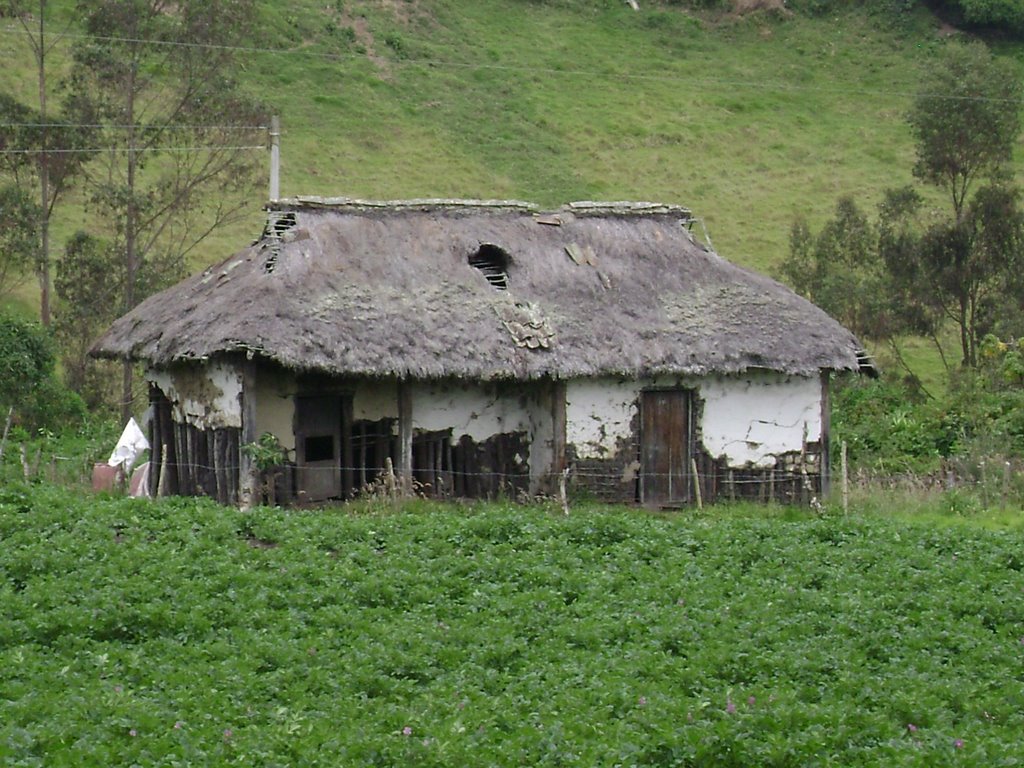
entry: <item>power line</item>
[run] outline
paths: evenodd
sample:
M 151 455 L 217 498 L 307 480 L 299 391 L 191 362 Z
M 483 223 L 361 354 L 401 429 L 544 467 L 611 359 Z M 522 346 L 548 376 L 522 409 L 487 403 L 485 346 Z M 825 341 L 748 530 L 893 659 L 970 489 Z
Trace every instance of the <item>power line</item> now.
M 124 130 L 136 129 L 141 131 L 181 129 L 185 130 L 200 129 L 250 131 L 261 131 L 269 129 L 267 125 L 221 125 L 187 124 L 129 125 L 93 123 L 73 123 L 5 122 L 0 122 L 0 127 L 19 128 L 88 128 Z
M 123 147 L 87 148 L 59 149 L 14 149 L 0 150 L 0 155 L 70 154 L 85 153 L 125 152 L 132 151 L 137 153 L 146 152 L 188 152 L 234 150 L 267 150 L 266 145 L 252 145 L 230 146 L 214 145 L 210 146 L 186 147 L 143 147 L 132 149 Z
M 1024 99 L 1006 99 L 977 96 L 959 96 L 942 93 L 924 94 L 895 90 L 864 89 L 803 85 L 766 81 L 708 77 L 696 77 L 680 74 L 637 73 L 495 64 L 480 62 L 465 63 L 438 59 L 407 58 L 388 62 L 395 67 L 419 66 L 441 69 L 481 70 L 589 78 L 617 78 L 634 81 L 674 82 L 681 81 L 688 85 L 737 87 L 785 92 L 814 92 L 846 95 L 915 98 L 924 96 L 955 101 L 1009 103 L 1024 104 Z M 65 33 L 64 37 L 75 39 L 141 45 L 168 46 L 276 55 L 297 55 L 337 62 L 363 60 L 364 55 L 352 53 L 347 54 L 320 52 L 304 49 L 267 48 L 252 46 L 235 46 L 122 37 Z M 20 29 L 10 27 L 0 29 L 1 34 L 24 34 Z

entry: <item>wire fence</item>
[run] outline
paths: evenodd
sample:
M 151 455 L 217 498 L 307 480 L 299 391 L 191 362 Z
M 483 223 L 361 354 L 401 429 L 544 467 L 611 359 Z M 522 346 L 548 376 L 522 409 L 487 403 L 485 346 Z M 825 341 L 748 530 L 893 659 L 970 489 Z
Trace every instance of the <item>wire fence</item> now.
M 704 489 L 704 501 L 735 499 L 789 500 L 794 503 L 818 503 L 822 478 L 813 462 L 801 467 L 732 468 L 718 467 L 710 471 L 649 472 L 634 462 L 607 469 L 570 464 L 565 479 L 569 490 L 612 500 L 640 500 L 640 485 L 673 486 L 680 496 L 694 502 L 693 483 Z M 830 473 L 830 499 L 847 507 L 849 494 L 881 493 L 893 495 L 948 496 L 952 505 L 968 495 L 980 508 L 1024 506 L 1024 460 L 999 456 L 950 459 L 931 472 L 893 471 L 875 467 L 857 467 L 844 472 L 839 457 Z M 560 472 L 536 472 L 525 462 L 512 467 L 465 469 L 412 466 L 413 489 L 418 495 L 443 497 L 505 495 L 511 498 L 527 498 L 531 490 L 547 496 L 558 491 Z M 9 443 L 0 466 L 0 483 L 23 482 L 45 482 L 73 489 L 92 488 L 95 465 L 105 463 L 105 456 L 66 455 L 46 450 L 45 443 Z M 338 480 L 339 487 L 352 489 L 344 495 L 354 499 L 373 493 L 397 474 L 390 467 L 340 464 L 301 466 L 291 462 L 259 472 L 258 484 L 284 483 L 286 493 L 301 499 L 301 485 L 323 485 L 324 481 Z M 189 486 L 177 490 L 184 495 L 205 495 L 200 477 L 217 473 L 236 485 L 252 465 L 237 461 L 219 464 L 167 461 L 159 469 L 181 479 L 190 477 Z M 483 493 L 456 494 L 456 488 L 483 489 Z M 348 483 L 340 483 L 347 474 Z

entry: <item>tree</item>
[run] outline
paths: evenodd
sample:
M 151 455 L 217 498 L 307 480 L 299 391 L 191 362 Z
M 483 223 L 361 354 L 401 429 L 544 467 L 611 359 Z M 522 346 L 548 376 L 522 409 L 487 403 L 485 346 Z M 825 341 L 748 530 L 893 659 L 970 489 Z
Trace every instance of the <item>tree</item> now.
M 797 218 L 791 231 L 789 256 L 782 266 L 783 274 L 798 292 L 812 300 L 861 337 L 873 339 L 884 339 L 890 335 L 891 311 L 886 302 L 886 292 L 882 287 L 885 277 L 878 256 L 876 229 L 851 197 L 843 197 L 837 202 L 834 216 L 817 235 L 812 234 L 804 218 Z
M 5 150 L 0 156 L 7 171 L 23 188 L 33 184 L 38 190 L 37 222 L 35 227 L 38 239 L 37 252 L 33 265 L 40 285 L 40 317 L 44 326 L 49 325 L 51 317 L 51 267 L 50 224 L 55 207 L 80 171 L 88 156 L 87 147 L 91 133 L 88 127 L 71 125 L 68 121 L 51 115 L 48 109 L 47 56 L 60 37 L 50 41 L 46 27 L 46 0 L 38 0 L 38 15 L 34 18 L 29 14 L 27 0 L 0 0 L 0 17 L 14 17 L 20 23 L 35 60 L 38 92 L 38 110 L 27 107 L 9 95 L 0 93 L 0 149 Z
M 944 192 L 951 206 L 949 219 L 931 224 L 921 237 L 917 248 L 885 257 L 891 272 L 898 277 L 908 299 L 945 315 L 959 327 L 963 366 L 976 366 L 978 343 L 990 328 L 992 307 L 1009 299 L 1019 305 L 1024 299 L 1020 276 L 1024 238 L 1024 218 L 1020 212 L 1018 190 L 1010 183 L 1008 168 L 1021 126 L 1020 117 L 1021 83 L 1011 65 L 994 59 L 982 44 L 952 46 L 926 77 L 909 116 L 917 151 L 914 175 Z
M 59 429 L 73 425 L 84 416 L 84 407 L 80 399 L 62 386 L 55 375 L 55 352 L 52 338 L 46 328 L 0 313 L 0 421 L 12 416 L 25 426 Z
M 256 12 L 252 0 L 81 0 L 78 5 L 86 34 L 74 47 L 69 107 L 79 123 L 100 125 L 102 144 L 109 148 L 88 171 L 91 206 L 106 223 L 124 277 L 117 305 L 125 313 L 154 290 L 181 277 L 188 253 L 216 228 L 235 219 L 250 204 L 258 160 L 251 128 L 263 121 L 263 109 L 239 92 L 230 76 L 235 47 L 243 42 Z M 132 399 L 132 369 L 127 363 L 122 374 L 123 416 L 130 414 Z
M 934 337 L 938 318 L 907 299 L 905 285 L 894 278 L 886 257 L 916 249 L 919 238 L 914 221 L 920 199 L 912 190 L 889 191 L 880 207 L 877 223 L 872 222 L 851 197 L 839 198 L 834 215 L 817 234 L 812 233 L 805 219 L 797 218 L 791 231 L 790 252 L 782 267 L 782 274 L 798 292 L 813 301 L 862 338 L 887 343 L 894 355 L 906 368 L 898 342 L 900 335 L 919 332 Z
M 61 348 L 64 373 L 68 385 L 82 396 L 90 407 L 95 409 L 109 403 L 111 363 L 92 359 L 88 353 L 92 344 L 106 326 L 116 318 L 119 296 L 123 288 L 123 273 L 109 243 L 79 230 L 67 241 L 64 254 L 57 266 L 54 286 L 58 301 L 55 311 L 53 329 Z
M 25 273 L 31 269 L 34 264 L 38 239 L 37 234 L 38 210 L 36 205 L 21 188 L 14 184 L 0 186 L 0 295 L 4 294 L 20 283 Z
M 981 178 L 998 179 L 1005 175 L 1020 128 L 1021 83 L 1011 63 L 994 59 L 984 44 L 974 43 L 969 45 L 953 44 L 926 74 L 908 117 L 916 144 L 917 160 L 913 170 L 916 177 L 943 190 L 951 200 L 956 223 L 962 219 L 972 186 Z
M 1019 34 L 1024 31 L 1024 8 L 1018 0 L 940 0 L 937 7 L 950 9 L 968 25 Z

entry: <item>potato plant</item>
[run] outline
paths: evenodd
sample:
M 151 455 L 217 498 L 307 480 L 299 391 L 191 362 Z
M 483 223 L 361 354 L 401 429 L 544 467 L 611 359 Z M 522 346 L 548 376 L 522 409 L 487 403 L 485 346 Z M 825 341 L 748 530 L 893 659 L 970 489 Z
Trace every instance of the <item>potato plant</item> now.
M 635 509 L 585 508 L 565 517 L 546 508 L 496 504 L 462 507 L 412 503 L 390 514 L 262 509 L 245 513 L 192 499 L 149 501 L 80 496 L 53 488 L 6 486 L 0 493 L 0 766 L 209 765 L 856 766 L 1018 765 L 1024 758 L 1024 555 L 1020 533 L 955 524 L 939 528 L 872 517 L 833 517 L 728 508 L 704 515 L 654 515 Z

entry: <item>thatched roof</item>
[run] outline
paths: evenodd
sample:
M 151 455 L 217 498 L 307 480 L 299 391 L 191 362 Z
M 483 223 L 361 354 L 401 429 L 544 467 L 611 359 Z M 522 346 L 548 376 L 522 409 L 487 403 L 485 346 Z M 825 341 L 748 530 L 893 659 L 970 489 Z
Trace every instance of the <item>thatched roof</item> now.
M 857 370 L 864 361 L 857 338 L 822 311 L 774 280 L 726 262 L 691 236 L 687 209 L 648 203 L 575 203 L 546 214 L 527 203 L 472 201 L 379 202 L 301 198 L 274 202 L 266 231 L 258 242 L 222 262 L 150 298 L 116 322 L 94 346 L 94 355 L 143 361 L 157 366 L 236 353 L 270 359 L 290 369 L 337 374 L 436 378 L 452 376 L 478 379 L 724 373 L 754 368 L 809 375 L 821 370 Z M 508 290 L 497 288 L 501 281 L 504 264 Z

